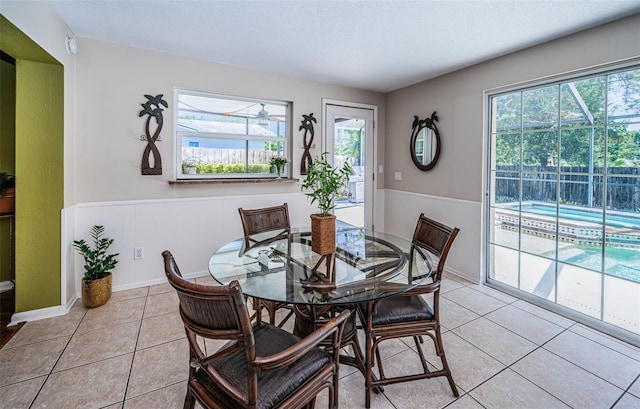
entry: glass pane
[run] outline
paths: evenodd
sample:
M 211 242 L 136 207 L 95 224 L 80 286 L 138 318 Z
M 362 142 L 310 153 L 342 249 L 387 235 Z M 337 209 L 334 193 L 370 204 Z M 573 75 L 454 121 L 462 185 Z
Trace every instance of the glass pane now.
M 615 325 L 640 335 L 640 283 L 630 281 L 616 277 L 605 275 L 603 293 L 604 303 L 603 308 L 604 312 L 603 317 L 604 321 Z
M 640 166 L 640 125 L 632 124 L 634 125 L 620 125 L 607 128 L 607 167 L 636 167 Z
M 560 155 L 560 164 L 562 167 L 561 172 L 586 173 L 602 172 L 602 168 L 604 164 L 604 129 L 600 128 L 589 128 L 585 129 L 579 129 L 565 130 L 561 132 Z M 564 169 L 564 167 L 571 167 L 571 170 Z
M 561 102 L 560 123 L 562 127 L 583 126 L 587 126 L 596 125 L 602 123 L 604 119 L 605 83 L 605 77 L 601 76 L 568 83 L 561 85 Z
M 242 174 L 246 173 L 246 159 L 247 151 L 246 149 L 247 141 L 242 140 L 184 137 L 182 139 L 182 173 L 186 175 L 191 174 L 215 174 L 219 175 L 238 174 Z M 269 165 L 265 165 L 263 172 L 268 172 Z M 193 146 L 194 142 L 202 143 L 197 147 Z
M 637 214 L 640 210 L 640 169 L 636 168 L 616 168 L 610 169 L 611 173 L 618 173 L 620 176 L 612 176 L 607 178 L 607 208 L 613 210 L 624 212 L 628 212 Z M 628 172 L 630 173 L 626 176 L 622 174 Z
M 519 170 L 521 162 L 520 157 L 521 150 L 520 147 L 520 133 L 515 134 L 498 134 L 493 136 L 492 147 L 494 165 L 493 169 L 504 170 Z
M 553 173 L 540 173 L 532 172 L 522 173 L 522 197 L 523 201 L 545 202 L 554 206 L 557 201 L 556 182 L 557 174 Z
M 494 195 L 493 193 L 494 204 L 498 204 L 509 203 L 511 204 L 520 202 L 520 172 L 492 172 L 493 177 Z
M 518 280 L 519 252 L 502 247 L 493 245 L 491 245 L 490 248 L 491 266 L 491 270 L 489 273 L 489 277 L 505 284 L 518 288 Z
M 558 86 L 553 86 L 528 90 L 523 92 L 523 128 L 527 129 L 542 128 L 548 129 L 557 127 L 558 123 Z
M 491 209 L 493 216 L 493 224 L 494 228 L 492 232 L 492 238 L 491 242 L 496 244 L 515 249 L 519 249 L 519 234 L 520 228 L 519 211 L 508 208 L 497 207 Z
M 551 301 L 555 301 L 555 277 L 556 261 L 524 253 L 521 253 L 520 260 L 520 289 L 540 297 Z
M 602 203 L 602 188 L 601 177 L 596 177 L 586 174 L 560 174 L 560 203 L 565 205 L 589 207 L 600 207 Z
M 493 105 L 493 112 L 492 114 L 495 122 L 491 129 L 495 132 L 500 132 L 511 131 L 516 129 L 519 130 L 521 122 L 521 95 L 520 91 L 515 93 L 494 97 L 492 101 Z
M 609 75 L 608 90 L 608 118 L 609 122 L 621 123 L 640 122 L 640 69 L 636 69 L 615 74 Z
M 558 263 L 558 267 L 557 300 L 558 304 L 563 305 L 574 310 L 599 319 L 601 315 L 601 300 L 602 274 L 567 264 L 562 263 Z
M 526 202 L 523 202 L 521 208 L 521 249 L 530 253 L 549 258 L 556 258 L 556 249 L 555 240 L 557 232 L 557 213 L 555 197 L 556 182 L 545 181 L 543 180 L 527 180 L 523 181 L 523 195 Z M 537 174 L 536 176 L 546 177 L 549 174 Z
M 555 130 L 548 131 L 528 132 L 523 134 L 523 166 L 528 166 L 537 167 L 539 171 L 554 166 L 558 163 L 557 154 L 557 141 L 558 135 Z

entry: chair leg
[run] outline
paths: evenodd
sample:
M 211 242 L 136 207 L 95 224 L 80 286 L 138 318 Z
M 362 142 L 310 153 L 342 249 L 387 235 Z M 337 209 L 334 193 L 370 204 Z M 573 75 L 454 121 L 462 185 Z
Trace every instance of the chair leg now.
M 421 336 L 413 336 L 416 347 L 418 353 L 420 357 L 422 368 L 423 366 L 423 371 L 426 375 L 429 371 L 423 351 L 421 345 L 420 347 L 420 343 L 424 343 Z
M 440 328 L 438 325 L 436 328 L 436 335 L 437 349 L 441 352 L 440 356 L 443 367 L 447 374 L 446 376 L 455 397 L 459 397 L 459 393 L 456 386 L 452 376 L 451 371 L 448 365 L 445 355 Z
M 188 386 L 187 388 L 187 392 L 185 398 L 183 409 L 194 409 L 195 405 L 195 399 L 190 390 Z

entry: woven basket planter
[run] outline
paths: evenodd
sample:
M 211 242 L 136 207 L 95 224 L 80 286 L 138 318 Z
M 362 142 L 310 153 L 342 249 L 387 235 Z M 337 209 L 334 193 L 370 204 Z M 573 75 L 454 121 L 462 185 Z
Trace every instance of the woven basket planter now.
M 315 254 L 324 255 L 334 253 L 336 249 L 336 216 L 334 215 L 324 216 L 313 214 L 311 216 L 312 250 Z
M 110 299 L 112 291 L 112 274 L 108 273 L 105 277 L 99 279 L 91 280 L 82 279 L 82 297 L 83 305 L 87 308 L 92 308 L 102 306 Z

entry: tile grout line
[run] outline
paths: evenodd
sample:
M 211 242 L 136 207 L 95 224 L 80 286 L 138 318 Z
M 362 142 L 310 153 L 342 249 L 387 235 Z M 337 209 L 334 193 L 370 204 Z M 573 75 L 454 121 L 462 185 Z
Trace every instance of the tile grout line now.
M 134 347 L 131 363 L 129 369 L 125 386 L 124 391 L 122 402 L 122 408 L 127 400 L 127 395 L 128 387 L 130 383 L 131 377 L 136 356 L 138 350 L 137 348 L 141 332 L 143 320 L 144 320 L 144 313 L 146 309 L 149 294 L 150 290 L 150 286 L 147 287 L 147 292 L 145 296 L 145 301 L 142 310 L 142 312 L 138 329 L 138 333 L 136 337 L 136 341 Z
M 58 357 L 55 362 L 52 366 L 48 374 L 46 374 L 45 379 L 30 403 L 29 408 L 31 409 L 40 394 L 47 383 L 55 368 L 62 356 L 69 346 L 73 338 L 77 332 L 82 322 L 86 317 L 89 310 L 86 308 L 82 317 L 78 322 L 78 323 Z

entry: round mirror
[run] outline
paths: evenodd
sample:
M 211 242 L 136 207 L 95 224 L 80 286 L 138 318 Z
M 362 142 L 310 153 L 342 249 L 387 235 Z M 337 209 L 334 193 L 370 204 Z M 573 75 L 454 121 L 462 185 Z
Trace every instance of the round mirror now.
M 435 165 L 438 159 L 440 152 L 440 138 L 438 130 L 435 123 L 438 119 L 435 111 L 430 117 L 422 120 L 415 116 L 412 128 L 413 128 L 410 145 L 411 156 L 414 163 L 420 170 L 426 171 L 432 169 Z

